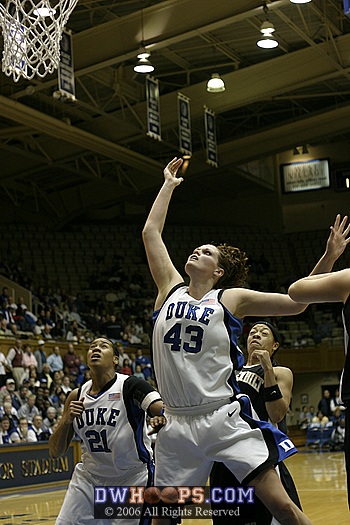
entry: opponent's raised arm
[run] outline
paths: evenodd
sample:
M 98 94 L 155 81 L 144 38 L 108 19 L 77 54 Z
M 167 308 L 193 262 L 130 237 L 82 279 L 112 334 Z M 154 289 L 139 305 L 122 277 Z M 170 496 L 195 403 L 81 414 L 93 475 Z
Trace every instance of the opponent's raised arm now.
M 158 289 L 158 297 L 156 303 L 156 307 L 161 304 L 172 287 L 183 279 L 174 267 L 162 238 L 162 233 L 170 201 L 174 190 L 184 179 L 176 175 L 184 160 L 175 157 L 164 169 L 164 183 L 155 200 L 145 224 L 142 234 L 150 270 L 155 283 Z
M 317 275 L 312 275 L 299 280 L 294 283 L 289 287 L 288 294 L 293 300 L 305 303 L 341 302 L 345 303 L 350 293 L 350 268 L 335 272 Z
M 330 233 L 327 240 L 325 252 L 315 266 L 310 275 L 314 275 L 318 274 L 331 272 L 333 266 L 336 261 L 342 254 L 347 246 L 350 242 L 350 236 L 348 237 L 350 230 L 350 224 L 346 225 L 349 216 L 344 216 L 342 220 L 340 214 L 338 214 L 335 219 L 334 225 L 330 227 Z

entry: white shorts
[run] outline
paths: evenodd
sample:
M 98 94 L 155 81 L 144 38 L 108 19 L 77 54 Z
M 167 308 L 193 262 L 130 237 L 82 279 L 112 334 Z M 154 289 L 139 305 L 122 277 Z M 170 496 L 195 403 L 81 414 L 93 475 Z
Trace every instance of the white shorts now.
M 94 479 L 84 468 L 82 463 L 78 463 L 75 468 L 72 478 L 70 482 L 59 514 L 57 519 L 55 525 L 137 525 L 141 522 L 140 518 L 130 519 L 94 519 L 94 489 L 95 485 L 114 486 L 120 485 L 123 486 L 146 486 L 148 478 L 147 466 L 145 465 L 141 472 L 133 472 L 128 478 L 124 478 L 121 482 L 117 483 L 115 479 L 103 479 Z
M 159 431 L 155 448 L 155 486 L 205 486 L 214 461 L 223 462 L 234 474 L 241 483 L 246 484 L 257 476 L 259 472 L 277 464 L 297 451 L 292 442 L 281 432 L 269 423 L 252 419 L 243 409 L 248 397 L 243 395 L 240 402 L 236 400 L 229 404 L 225 404 L 215 411 L 202 415 L 182 415 L 166 414 L 167 424 Z

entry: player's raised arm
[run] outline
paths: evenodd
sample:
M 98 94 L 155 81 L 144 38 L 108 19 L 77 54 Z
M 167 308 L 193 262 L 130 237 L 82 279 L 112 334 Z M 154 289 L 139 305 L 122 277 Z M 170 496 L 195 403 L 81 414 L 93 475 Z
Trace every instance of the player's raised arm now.
M 164 169 L 164 183 L 155 200 L 145 224 L 142 234 L 150 270 L 155 283 L 158 289 L 158 296 L 156 300 L 156 309 L 161 305 L 171 288 L 183 280 L 181 276 L 174 267 L 162 238 L 162 233 L 169 205 L 174 189 L 183 181 L 183 177 L 177 177 L 177 173 L 182 164 L 183 160 L 175 157 Z
M 342 220 L 340 214 L 338 214 L 335 219 L 334 225 L 330 227 L 330 233 L 327 240 L 325 252 L 315 266 L 310 275 L 314 275 L 318 274 L 331 272 L 336 261 L 342 254 L 347 246 L 350 242 L 350 237 L 348 237 L 350 230 L 350 224 L 346 225 L 349 216 L 344 216 Z
M 312 275 L 299 280 L 292 284 L 289 288 L 288 293 L 293 300 L 305 303 L 341 302 L 345 303 L 350 293 L 350 268 L 335 272 L 317 275 Z

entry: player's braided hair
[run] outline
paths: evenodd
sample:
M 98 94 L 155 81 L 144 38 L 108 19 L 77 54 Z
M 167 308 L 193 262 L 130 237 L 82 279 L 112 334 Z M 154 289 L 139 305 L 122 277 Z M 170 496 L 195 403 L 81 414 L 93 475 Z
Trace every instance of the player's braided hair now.
M 222 243 L 224 244 L 215 244 L 219 252 L 219 258 L 218 263 L 220 268 L 224 269 L 224 275 L 216 282 L 215 288 L 223 288 L 242 287 L 246 280 L 248 272 L 248 266 L 247 264 L 248 258 L 245 253 L 238 248 Z

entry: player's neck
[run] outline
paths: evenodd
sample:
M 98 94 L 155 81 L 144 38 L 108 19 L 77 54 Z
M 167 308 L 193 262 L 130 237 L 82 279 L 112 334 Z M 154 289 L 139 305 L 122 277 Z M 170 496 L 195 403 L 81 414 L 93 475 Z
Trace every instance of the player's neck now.
M 191 280 L 190 285 L 189 283 L 188 291 L 189 295 L 195 299 L 199 300 L 207 294 L 213 287 L 213 283 L 212 281 L 200 282 Z
M 115 377 L 115 372 L 110 370 L 109 369 L 104 371 L 100 370 L 95 370 L 91 369 L 91 373 L 92 385 L 90 390 L 90 394 L 92 395 L 96 395 L 97 394 L 103 389 L 105 385 Z

